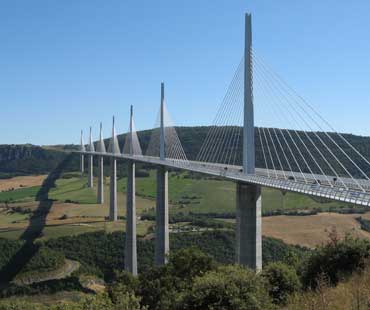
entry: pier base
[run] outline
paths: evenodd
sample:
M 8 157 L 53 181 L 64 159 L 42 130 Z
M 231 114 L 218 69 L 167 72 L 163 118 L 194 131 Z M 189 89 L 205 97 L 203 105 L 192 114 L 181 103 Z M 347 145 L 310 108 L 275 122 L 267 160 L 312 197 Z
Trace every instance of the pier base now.
M 93 155 L 89 155 L 88 168 L 88 186 L 89 188 L 93 188 Z
M 118 216 L 117 209 L 117 161 L 116 159 L 112 157 L 111 159 L 110 166 L 110 200 L 109 219 L 112 221 L 117 221 Z
M 99 204 L 103 204 L 104 202 L 104 161 L 103 156 L 100 156 L 98 160 L 99 160 L 99 169 L 98 186 L 98 190 L 97 203 Z
M 237 263 L 248 267 L 259 272 L 262 268 L 262 243 L 261 220 L 261 187 L 241 182 L 237 182 L 236 199 L 236 229 L 236 261 Z
M 167 263 L 167 257 L 169 253 L 169 236 L 168 213 L 168 172 L 165 167 L 159 166 L 157 170 L 157 190 L 156 213 L 156 227 L 155 250 L 155 265 L 163 265 Z
M 136 227 L 136 210 L 135 187 L 135 164 L 133 161 L 129 161 L 128 166 L 127 191 L 127 199 L 126 222 L 126 227 L 125 250 L 125 270 L 131 273 L 135 276 L 137 276 L 137 250 Z

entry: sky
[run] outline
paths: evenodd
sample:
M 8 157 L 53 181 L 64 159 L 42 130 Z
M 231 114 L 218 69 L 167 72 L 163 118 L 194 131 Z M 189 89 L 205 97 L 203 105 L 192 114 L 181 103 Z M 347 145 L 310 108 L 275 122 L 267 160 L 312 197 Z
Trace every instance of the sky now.
M 338 131 L 370 136 L 370 2 L 366 0 L 347 1 L 289 0 L 280 1 L 270 0 L 233 1 L 221 0 L 156 0 L 32 0 L 0 0 L 0 144 L 14 144 L 29 143 L 41 145 L 79 143 L 79 131 L 92 125 L 97 138 L 99 121 L 103 122 L 105 136 L 110 136 L 112 115 L 116 115 L 116 130 L 124 133 L 128 127 L 130 104 L 134 105 L 136 129 L 150 129 L 155 123 L 160 100 L 160 82 L 165 81 L 167 106 L 175 124 L 189 126 L 211 124 L 242 55 L 244 46 L 244 14 L 249 11 L 253 17 L 253 47 L 288 83 L 323 115 Z

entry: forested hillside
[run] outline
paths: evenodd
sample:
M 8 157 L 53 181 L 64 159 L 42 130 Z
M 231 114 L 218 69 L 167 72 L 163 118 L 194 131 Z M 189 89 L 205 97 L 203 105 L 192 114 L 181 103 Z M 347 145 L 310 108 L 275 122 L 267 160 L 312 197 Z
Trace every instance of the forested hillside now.
M 58 164 L 66 155 L 63 151 L 76 149 L 77 145 L 60 145 L 52 147 L 42 147 L 30 145 L 0 145 L 0 177 L 8 177 L 18 175 L 22 175 L 46 173 L 57 166 Z M 334 141 L 354 158 L 365 172 L 370 176 L 370 167 L 351 150 L 350 146 L 337 136 L 333 134 L 329 134 L 333 141 L 324 133 L 315 133 L 309 132 L 308 134 L 300 133 L 301 140 L 298 139 L 295 132 L 291 131 L 284 131 L 285 139 L 291 142 L 289 132 L 294 139 L 302 154 L 308 162 L 315 173 L 321 173 L 313 162 L 309 154 L 303 145 L 302 142 L 309 146 L 312 154 L 326 173 L 332 174 L 323 157 L 330 159 L 334 168 L 339 172 L 344 170 L 335 161 L 330 153 L 318 139 L 319 136 L 330 148 L 335 149 Z M 198 153 L 211 127 L 207 126 L 199 127 L 175 127 L 188 159 L 192 160 L 196 159 Z M 344 137 L 370 161 L 370 137 L 365 137 L 353 135 L 345 134 Z M 257 167 L 265 167 L 264 159 L 258 131 L 256 131 L 256 163 Z M 354 176 L 361 177 L 361 175 L 355 167 L 351 165 L 345 155 L 338 150 L 334 152 L 337 158 L 343 162 Z M 149 144 L 152 132 L 151 130 L 137 132 L 143 152 L 145 152 Z M 239 136 L 239 143 L 232 148 L 231 152 L 236 153 L 235 161 L 236 165 L 241 163 L 241 154 L 242 140 Z M 282 144 L 293 170 L 298 171 L 298 167 L 294 167 L 294 161 L 289 149 L 286 145 Z M 67 169 L 70 170 L 77 169 L 79 164 L 77 155 L 71 162 Z M 125 135 L 119 135 L 118 138 L 121 148 L 123 148 Z M 296 158 L 301 158 L 296 148 L 290 148 Z M 316 144 L 322 155 L 312 146 L 310 139 Z M 283 169 L 289 170 L 289 166 L 282 160 Z M 240 128 L 234 128 L 230 127 L 225 130 L 234 130 L 241 132 Z M 272 163 L 267 159 L 268 168 L 272 168 Z M 278 145 L 276 137 L 272 135 L 275 144 Z M 302 167 L 305 172 L 309 171 L 302 163 Z M 105 141 L 107 148 L 110 140 L 106 139 Z M 279 137 L 283 142 L 283 135 Z
M 51 171 L 56 168 L 59 163 L 65 158 L 66 154 L 62 152 L 28 144 L 23 145 L 0 145 L 0 178 L 5 178 L 20 175 L 43 174 L 47 174 Z

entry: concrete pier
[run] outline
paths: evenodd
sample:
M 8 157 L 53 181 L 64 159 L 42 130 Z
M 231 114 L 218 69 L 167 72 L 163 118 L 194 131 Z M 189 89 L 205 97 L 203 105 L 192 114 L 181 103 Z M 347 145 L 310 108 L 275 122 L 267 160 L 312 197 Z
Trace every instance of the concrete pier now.
M 260 186 L 253 185 L 241 182 L 237 182 L 236 201 L 237 206 L 236 211 L 236 253 L 237 263 L 248 267 L 254 270 L 258 271 L 262 269 L 262 243 L 261 220 L 261 190 Z
M 135 276 L 137 276 L 137 250 L 136 227 L 136 210 L 135 187 L 135 164 L 133 161 L 129 161 L 128 164 L 127 192 L 126 227 L 125 250 L 125 270 L 131 273 Z
M 111 156 L 110 161 L 110 198 L 109 219 L 112 221 L 117 221 L 118 216 L 117 209 L 117 160 Z M 115 131 L 115 119 L 113 115 L 112 134 L 112 138 L 110 139 L 110 143 L 108 148 L 108 152 L 116 155 L 120 154 L 120 150 L 118 142 Z
M 103 204 L 104 202 L 104 161 L 103 156 L 100 155 L 98 158 L 99 173 L 98 174 L 98 190 L 97 203 L 99 204 Z M 102 123 L 100 123 L 100 133 L 99 140 L 97 143 L 97 152 L 100 153 L 106 153 L 106 150 L 104 141 L 103 136 Z
M 261 187 L 259 186 L 238 182 L 236 190 L 236 224 L 237 222 L 236 262 L 242 265 L 247 266 L 257 271 L 262 270 L 262 242 L 261 219 Z M 254 120 L 253 89 L 252 83 L 253 79 L 252 54 L 252 32 L 251 15 L 246 13 L 245 20 L 245 25 L 244 78 L 244 113 L 243 136 L 243 172 L 246 174 L 255 174 L 255 143 L 254 139 L 255 135 Z
M 93 188 L 93 155 L 88 155 L 88 186 L 89 188 Z M 90 126 L 90 136 L 89 140 L 88 151 L 93 152 L 95 152 L 95 149 L 92 136 L 92 129 Z
M 80 170 L 82 176 L 84 173 L 84 154 L 81 154 L 80 157 Z
M 98 188 L 97 203 L 99 204 L 103 204 L 104 202 L 104 161 L 103 156 L 99 156 L 98 159 L 99 163 L 99 167 L 98 184 Z
M 110 221 L 117 221 L 118 217 L 117 206 L 117 161 L 116 159 L 112 157 L 111 159 L 110 166 L 110 200 L 109 217 Z
M 169 253 L 169 236 L 168 213 L 168 172 L 164 166 L 159 166 L 157 169 L 157 189 L 156 212 L 156 228 L 155 251 L 155 265 L 162 265 L 167 263 L 167 257 Z
M 81 176 L 83 176 L 84 172 L 84 154 L 81 154 L 80 157 L 80 168 Z M 86 150 L 83 139 L 83 132 L 81 129 L 80 144 L 80 150 L 81 152 L 85 152 Z
M 168 173 L 165 166 L 158 166 L 157 171 L 157 188 L 156 211 L 156 228 L 155 251 L 155 265 L 162 265 L 167 263 L 167 257 L 169 253 L 169 236 L 168 213 Z M 160 118 L 160 159 L 165 161 L 165 142 L 164 97 L 164 83 L 161 83 L 161 95 Z
M 89 188 L 93 188 L 93 155 L 88 155 L 88 186 Z

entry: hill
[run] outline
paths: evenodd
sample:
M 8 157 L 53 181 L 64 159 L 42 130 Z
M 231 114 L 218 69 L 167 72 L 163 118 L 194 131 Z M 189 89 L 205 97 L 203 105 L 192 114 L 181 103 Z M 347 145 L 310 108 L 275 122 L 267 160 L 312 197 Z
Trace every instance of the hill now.
M 59 145 L 42 147 L 26 144 L 28 145 L 0 145 L 0 178 L 10 177 L 19 175 L 42 174 L 49 172 L 54 168 L 64 159 L 66 155 L 63 151 L 76 149 L 77 145 Z M 195 160 L 210 128 L 209 126 L 201 126 L 197 127 L 175 127 L 188 159 Z M 370 137 L 366 137 L 347 134 L 342 135 L 370 161 Z M 150 141 L 152 130 L 138 131 L 138 135 L 142 149 L 145 153 Z M 262 150 L 257 130 L 256 132 L 256 163 L 257 167 L 265 167 Z M 343 153 L 337 152 L 336 156 L 343 162 L 347 164 L 350 172 L 357 177 L 362 177 L 353 165 L 348 164 L 348 160 Z M 356 159 L 356 155 L 345 142 L 331 134 L 336 143 Z M 312 153 L 326 172 L 330 173 L 329 169 L 322 158 L 316 150 L 312 150 Z M 77 170 L 79 165 L 78 156 L 75 156 L 66 169 L 68 170 Z M 323 155 L 328 158 L 331 156 L 324 146 L 317 143 L 317 145 Z M 334 144 L 328 140 L 325 133 L 317 133 L 329 146 Z M 358 165 L 370 176 L 370 168 L 363 162 Z M 242 139 L 239 139 L 239 143 L 232 152 L 241 153 L 242 145 Z M 117 137 L 122 149 L 124 144 L 125 134 L 122 134 Z M 303 146 L 299 150 L 308 161 L 310 156 Z M 306 135 L 301 134 L 303 142 L 310 146 L 309 140 Z M 317 142 L 317 138 L 313 132 L 308 132 L 308 137 Z M 241 154 L 235 159 L 237 164 L 241 163 Z M 298 151 L 293 149 L 294 156 L 300 158 Z M 313 164 L 312 166 L 315 173 L 321 172 Z M 341 171 L 341 166 L 333 164 L 336 170 Z M 283 168 L 289 171 L 289 168 L 283 161 Z M 105 141 L 107 148 L 110 140 L 106 139 Z M 285 153 L 289 155 L 289 151 L 286 147 Z M 290 132 L 293 136 L 295 132 Z M 119 172 L 124 173 L 124 169 Z M 309 172 L 306 168 L 305 172 Z M 292 157 L 290 161 L 293 162 Z
M 58 166 L 58 165 L 67 155 L 63 152 L 28 144 L 23 145 L 0 145 L 0 178 L 6 178 L 23 175 L 47 174 Z

